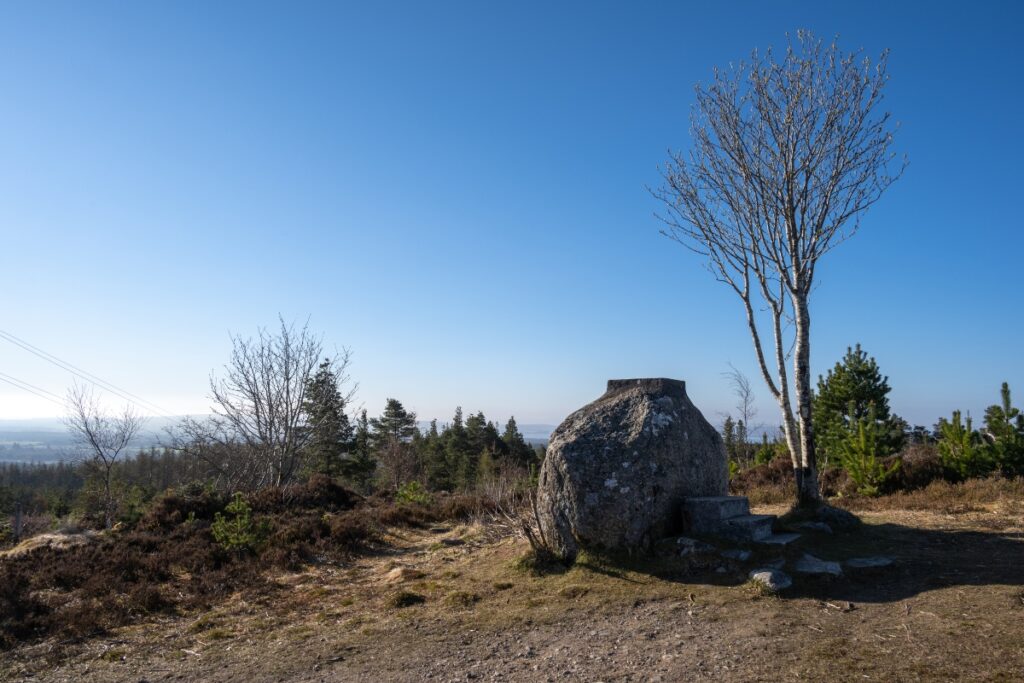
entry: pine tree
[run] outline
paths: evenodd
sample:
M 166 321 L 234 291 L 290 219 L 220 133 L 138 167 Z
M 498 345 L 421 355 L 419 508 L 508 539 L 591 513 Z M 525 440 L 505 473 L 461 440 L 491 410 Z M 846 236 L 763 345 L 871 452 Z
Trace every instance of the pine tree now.
M 887 467 L 879 455 L 878 439 L 883 435 L 881 426 L 874 413 L 873 404 L 864 418 L 857 419 L 848 429 L 846 440 L 839 444 L 840 454 L 840 462 L 856 486 L 857 493 L 867 496 L 878 496 L 885 482 L 900 469 L 901 463 L 898 459 Z M 854 407 L 850 406 L 849 412 L 854 412 Z
M 747 466 L 752 462 L 753 456 L 753 452 L 757 445 L 751 443 L 747 425 L 744 420 L 741 419 L 736 422 L 736 442 L 737 460 Z
M 312 378 L 308 382 L 306 390 L 306 399 L 303 406 L 307 416 L 307 426 L 309 440 L 306 447 L 309 468 L 314 471 L 333 477 L 342 476 L 351 445 L 353 429 L 345 410 L 345 400 L 340 392 L 338 378 L 333 369 L 330 361 L 325 360 Z
M 444 432 L 445 454 L 453 486 L 460 488 L 467 489 L 472 486 L 475 473 L 475 459 L 479 452 L 473 452 L 468 432 L 463 420 L 462 407 L 457 407 L 452 423 Z
M 377 467 L 377 462 L 373 454 L 371 443 L 372 436 L 366 410 L 364 409 L 360 413 L 355 425 L 351 457 L 346 461 L 343 476 L 359 490 L 365 492 L 369 490 Z
M 961 479 L 983 476 L 992 471 L 992 461 L 977 432 L 973 429 L 971 417 L 968 415 L 965 422 L 961 421 L 961 411 L 954 411 L 950 422 L 941 417 L 936 429 L 939 433 L 938 448 L 943 464 L 948 472 Z
M 517 425 L 513 415 L 507 422 L 501 438 L 507 449 L 510 460 L 515 464 L 522 467 L 528 467 L 535 462 L 536 454 L 534 450 L 525 440 Z
M 450 490 L 452 486 L 452 478 L 450 469 L 448 465 L 442 433 L 438 431 L 437 419 L 431 421 L 429 429 L 422 439 L 419 446 L 421 460 L 424 465 L 428 488 L 435 490 Z
M 1021 410 L 1013 406 L 1008 383 L 1004 382 L 1001 387 L 1001 404 L 989 406 L 985 413 L 986 437 L 990 442 L 994 463 L 1008 476 L 1024 475 L 1024 415 Z
M 487 447 L 487 440 L 485 431 L 487 422 L 483 412 L 469 415 L 465 422 L 466 430 L 470 449 L 477 453 L 479 453 Z
M 731 416 L 727 416 L 723 423 L 722 432 L 722 436 L 727 456 L 730 461 L 736 460 L 736 441 L 735 424 Z
M 384 411 L 380 417 L 371 419 L 372 435 L 371 444 L 375 450 L 380 450 L 387 446 L 389 442 L 405 443 L 410 441 L 417 430 L 416 419 L 416 414 L 405 409 L 401 402 L 393 398 L 388 398 Z
M 825 377 L 819 376 L 818 387 L 813 398 L 813 421 L 818 449 L 826 459 L 835 460 L 839 458 L 850 429 L 860 420 L 867 418 L 872 409 L 881 431 L 876 445 L 881 456 L 888 455 L 898 451 L 903 446 L 905 421 L 891 414 L 888 399 L 890 388 L 887 377 L 882 376 L 876 361 L 857 344 L 854 348 L 849 348 L 844 356 Z

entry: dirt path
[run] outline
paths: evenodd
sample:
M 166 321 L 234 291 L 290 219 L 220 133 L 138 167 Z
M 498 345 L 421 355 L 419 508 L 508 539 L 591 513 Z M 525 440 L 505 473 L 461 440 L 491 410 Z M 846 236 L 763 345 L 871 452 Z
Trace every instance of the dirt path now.
M 206 614 L 194 614 L 133 626 L 83 644 L 42 643 L 15 651 L 0 668 L 4 680 L 63 681 L 246 681 L 419 681 L 940 680 L 1020 680 L 1024 667 L 1024 534 L 1020 520 L 983 512 L 957 516 L 890 512 L 866 514 L 867 527 L 854 534 L 805 541 L 821 557 L 839 559 L 873 550 L 897 557 L 896 569 L 827 581 L 804 579 L 785 598 L 763 597 L 743 582 L 748 566 L 732 565 L 698 576 L 677 574 L 665 563 L 624 568 L 590 560 L 564 573 L 537 577 L 514 566 L 526 547 L 499 527 L 458 527 L 441 533 L 409 532 L 392 538 L 393 550 L 346 567 L 319 567 L 304 573 L 279 576 L 275 593 L 248 601 L 238 596 Z M 388 602 L 400 590 L 420 595 L 425 602 L 401 608 Z

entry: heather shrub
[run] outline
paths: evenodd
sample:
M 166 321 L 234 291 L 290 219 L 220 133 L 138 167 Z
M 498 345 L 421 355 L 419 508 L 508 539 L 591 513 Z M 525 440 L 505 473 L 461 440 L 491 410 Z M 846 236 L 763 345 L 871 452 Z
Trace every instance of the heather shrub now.
M 314 509 L 332 512 L 351 509 L 363 498 L 346 488 L 330 477 L 323 474 L 313 474 L 307 482 L 294 484 L 283 487 L 269 487 L 252 493 L 248 498 L 252 511 L 261 514 L 279 513 L 299 509 L 309 510 Z
M 887 492 L 898 490 L 910 491 L 926 487 L 934 481 L 942 480 L 946 474 L 936 446 L 932 444 L 914 444 L 906 447 L 900 455 L 895 457 L 902 463 L 887 487 Z
M 777 456 L 767 464 L 757 465 L 739 472 L 729 483 L 730 491 L 737 495 L 743 495 L 748 497 L 752 505 L 784 503 L 792 500 L 794 493 L 794 478 L 792 464 L 787 456 Z
M 153 501 L 139 523 L 141 529 L 160 529 L 169 530 L 189 520 L 210 523 L 217 511 L 222 510 L 227 502 L 224 497 L 212 488 L 197 484 L 191 484 L 177 489 L 171 489 Z

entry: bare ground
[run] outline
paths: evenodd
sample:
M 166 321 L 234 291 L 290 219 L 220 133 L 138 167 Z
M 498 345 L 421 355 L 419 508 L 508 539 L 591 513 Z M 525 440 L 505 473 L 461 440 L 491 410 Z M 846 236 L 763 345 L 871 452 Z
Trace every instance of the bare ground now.
M 899 510 L 862 513 L 867 525 L 851 534 L 811 534 L 802 539 L 803 549 L 828 560 L 882 554 L 897 558 L 896 568 L 828 580 L 802 578 L 782 597 L 764 596 L 744 581 L 752 563 L 685 568 L 680 560 L 584 560 L 569 571 L 537 576 L 516 566 L 528 547 L 500 523 L 453 527 L 442 532 L 402 531 L 391 538 L 392 550 L 343 566 L 321 566 L 276 577 L 279 589 L 252 602 L 237 596 L 209 612 L 161 618 L 78 643 L 43 641 L 0 656 L 0 679 L 43 681 L 246 681 L 531 681 L 964 680 L 1019 681 L 1024 679 L 1024 524 L 1018 506 L 995 506 L 954 514 Z M 405 607 L 393 606 L 399 590 L 421 596 L 425 601 Z

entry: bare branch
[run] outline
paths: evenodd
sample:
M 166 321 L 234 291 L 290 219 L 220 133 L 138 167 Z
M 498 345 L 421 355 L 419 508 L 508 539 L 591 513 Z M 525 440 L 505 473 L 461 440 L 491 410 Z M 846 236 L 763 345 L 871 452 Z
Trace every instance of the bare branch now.
M 105 411 L 91 386 L 76 384 L 68 390 L 66 401 L 67 413 L 64 419 L 65 425 L 81 449 L 81 461 L 99 476 L 104 490 L 104 521 L 106 528 L 111 528 L 116 508 L 112 483 L 114 465 L 135 439 L 145 422 L 145 418 L 138 414 L 132 406 L 128 405 L 118 414 L 111 414 Z
M 795 468 L 813 471 L 814 455 L 810 409 L 809 346 L 810 317 L 808 303 L 819 259 L 857 231 L 863 214 L 906 169 L 892 151 L 894 125 L 889 114 L 880 109 L 887 73 L 887 52 L 874 65 L 859 51 L 848 54 L 800 30 L 777 60 L 772 51 L 753 52 L 749 61 L 715 73 L 711 83 L 696 88 L 696 103 L 691 116 L 692 147 L 687 154 L 671 153 L 662 174 L 664 185 L 652 194 L 663 203 L 663 233 L 704 257 L 715 278 L 731 287 L 743 304 L 759 367 L 772 396 L 778 401 Z M 769 368 L 755 311 L 767 310 L 774 335 L 774 369 Z M 794 385 L 799 421 L 794 420 L 786 365 L 791 353 L 794 365 Z M 787 338 L 783 318 L 792 322 L 792 339 Z M 794 437 L 799 424 L 799 444 Z

